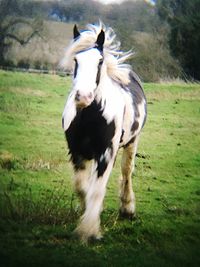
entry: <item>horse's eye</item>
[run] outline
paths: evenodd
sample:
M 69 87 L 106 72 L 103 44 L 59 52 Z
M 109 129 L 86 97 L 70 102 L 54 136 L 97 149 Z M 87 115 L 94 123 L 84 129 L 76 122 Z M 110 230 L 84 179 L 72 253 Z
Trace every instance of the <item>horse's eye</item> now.
M 75 78 L 77 74 L 78 64 L 77 60 L 78 59 L 74 58 L 75 65 L 74 70 L 74 78 Z
M 103 63 L 103 59 L 102 57 L 99 61 L 99 65 L 101 65 Z

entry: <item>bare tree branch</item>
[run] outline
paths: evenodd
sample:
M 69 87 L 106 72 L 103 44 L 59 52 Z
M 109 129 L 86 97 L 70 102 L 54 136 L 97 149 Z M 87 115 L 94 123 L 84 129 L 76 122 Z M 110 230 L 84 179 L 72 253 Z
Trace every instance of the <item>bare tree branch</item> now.
M 25 38 L 27 39 L 22 38 L 22 39 L 15 35 L 16 34 L 10 33 L 9 32 L 5 34 L 5 38 L 8 38 L 13 39 L 22 45 L 26 45 L 33 37 L 37 35 L 38 36 L 44 40 L 46 39 L 41 35 L 39 30 L 35 29 L 37 30 L 33 30 L 31 34 L 27 37 Z
M 2 25 L 2 27 L 5 33 L 6 32 L 10 29 L 9 28 L 15 25 L 20 23 L 25 24 L 31 26 L 33 25 L 29 22 L 29 21 L 22 18 L 12 18 L 8 19 L 5 23 L 5 25 Z
M 15 18 L 9 17 L 5 17 L 4 21 L 0 22 L 0 63 L 3 64 L 4 60 L 4 55 L 6 51 L 11 44 L 7 41 L 10 40 L 14 40 L 20 44 L 20 45 L 24 46 L 29 43 L 31 39 L 37 36 L 46 41 L 44 37 L 42 35 L 43 25 L 43 21 L 39 19 L 32 20 L 28 20 L 20 17 Z M 19 35 L 16 31 L 16 29 L 20 29 L 17 24 L 21 24 L 23 26 L 27 26 L 30 28 L 29 30 L 23 37 Z
M 31 32 L 33 33 L 29 36 L 28 37 L 27 39 L 21 39 L 17 36 L 13 35 L 15 34 L 8 33 L 4 36 L 7 38 L 9 38 L 13 39 L 22 45 L 26 45 L 30 40 L 32 38 L 36 35 L 37 35 L 37 34 L 36 30 L 35 32 Z

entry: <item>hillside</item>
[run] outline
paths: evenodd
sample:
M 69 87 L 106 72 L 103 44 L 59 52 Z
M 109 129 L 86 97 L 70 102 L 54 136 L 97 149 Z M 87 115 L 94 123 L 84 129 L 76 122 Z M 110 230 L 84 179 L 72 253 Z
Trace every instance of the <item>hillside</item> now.
M 46 68 L 55 69 L 65 42 L 64 31 L 58 26 L 47 27 L 49 20 L 61 23 L 77 23 L 82 26 L 89 23 L 96 23 L 100 19 L 107 25 L 112 27 L 116 32 L 122 44 L 122 50 L 126 51 L 132 49 L 136 52 L 137 60 L 131 60 L 130 62 L 143 81 L 157 81 L 164 78 L 175 78 L 180 77 L 184 79 L 200 79 L 200 57 L 195 56 L 199 54 L 200 32 L 199 28 L 200 22 L 199 9 L 200 11 L 200 0 L 188 0 L 161 0 L 153 1 L 139 0 L 131 0 L 123 1 L 122 4 L 113 4 L 103 5 L 101 2 L 93 0 L 58 0 L 0 0 L 0 30 L 1 34 L 0 43 L 0 65 L 6 66 L 11 65 L 29 67 Z M 8 23 L 10 18 L 15 18 L 28 20 L 32 19 L 40 26 L 38 22 L 44 21 L 45 26 L 43 30 L 32 27 L 33 37 L 30 33 L 31 38 L 26 42 L 27 38 L 18 39 L 18 28 L 26 28 L 28 22 L 14 23 Z M 58 28 L 56 35 L 51 35 L 51 31 Z M 15 47 L 9 45 L 14 41 Z M 34 44 L 27 44 L 28 41 Z M 24 49 L 19 45 L 20 42 Z
M 72 32 L 73 24 L 68 23 L 64 23 L 52 21 L 45 20 L 43 26 L 42 39 L 40 36 L 36 36 L 30 40 L 28 44 L 22 46 L 17 41 L 12 41 L 12 44 L 7 53 L 6 57 L 8 61 L 12 61 L 14 65 L 24 67 L 22 66 L 26 66 L 34 68 L 41 68 L 54 69 L 57 67 L 58 63 L 62 58 L 64 51 L 70 40 L 72 36 Z M 18 35 L 22 34 L 25 29 L 25 25 L 24 27 L 16 29 Z
M 37 35 L 32 38 L 26 45 L 22 45 L 14 40 L 9 47 L 6 54 L 6 59 L 13 65 L 19 67 L 55 70 L 57 67 L 64 54 L 65 49 L 69 43 L 72 37 L 74 23 L 59 22 L 47 20 L 43 21 L 43 29 L 39 36 Z M 153 34 L 140 31 L 129 31 L 125 31 L 120 25 L 119 29 L 113 22 L 113 27 L 116 33 L 117 37 L 121 42 L 121 47 L 125 49 L 125 51 L 132 49 L 135 53 L 133 57 L 129 62 L 133 67 L 143 81 L 158 81 L 159 79 L 171 77 L 179 77 L 181 70 L 176 60 L 171 55 L 168 49 L 166 48 L 164 42 L 161 46 L 161 43 L 159 35 L 153 35 Z M 17 25 L 14 32 L 19 36 L 25 35 L 28 31 L 27 25 Z M 79 25 L 82 30 L 85 26 Z M 128 37 L 129 36 L 128 42 L 126 41 Z

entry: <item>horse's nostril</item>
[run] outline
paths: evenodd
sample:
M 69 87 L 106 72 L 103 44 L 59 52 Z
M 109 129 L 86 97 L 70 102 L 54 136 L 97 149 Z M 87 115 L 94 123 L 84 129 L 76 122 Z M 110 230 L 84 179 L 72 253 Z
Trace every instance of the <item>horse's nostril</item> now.
M 93 93 L 91 91 L 88 96 L 89 99 L 92 99 L 93 97 Z
M 78 101 L 80 100 L 80 95 L 79 91 L 77 91 L 75 96 L 75 100 Z

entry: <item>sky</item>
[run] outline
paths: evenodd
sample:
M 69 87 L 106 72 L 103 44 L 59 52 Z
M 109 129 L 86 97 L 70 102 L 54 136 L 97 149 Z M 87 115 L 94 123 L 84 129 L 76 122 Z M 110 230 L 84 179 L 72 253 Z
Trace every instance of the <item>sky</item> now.
M 123 2 L 124 1 L 126 0 L 95 0 L 105 4 L 115 3 L 119 3 L 119 4 Z M 144 0 L 147 2 L 153 5 L 155 5 L 155 0 Z
M 124 0 L 99 0 L 97 1 L 101 2 L 105 4 L 116 3 L 120 3 Z
M 119 4 L 125 1 L 128 1 L 126 0 L 94 0 L 100 2 L 104 4 L 118 3 Z M 155 5 L 156 0 L 143 0 L 153 5 Z M 44 1 L 56 1 L 54 0 L 41 0 Z M 33 0 L 36 1 L 42 1 L 40 0 Z M 61 0 L 57 0 L 59 1 Z

